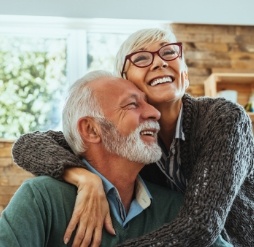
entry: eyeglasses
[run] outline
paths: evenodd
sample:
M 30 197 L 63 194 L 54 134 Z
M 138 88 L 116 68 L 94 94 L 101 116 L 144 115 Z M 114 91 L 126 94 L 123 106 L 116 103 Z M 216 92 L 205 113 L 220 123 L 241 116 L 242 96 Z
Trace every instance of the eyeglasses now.
M 180 42 L 176 43 L 171 43 L 161 47 L 159 50 L 153 52 L 147 51 L 140 51 L 132 53 L 126 56 L 125 59 L 122 70 L 121 75 L 123 77 L 125 65 L 126 65 L 127 60 L 130 60 L 131 63 L 137 67 L 142 68 L 149 66 L 153 63 L 154 59 L 154 55 L 156 54 L 162 59 L 165 61 L 170 61 L 174 60 L 179 57 L 182 57 L 182 44 L 183 43 Z

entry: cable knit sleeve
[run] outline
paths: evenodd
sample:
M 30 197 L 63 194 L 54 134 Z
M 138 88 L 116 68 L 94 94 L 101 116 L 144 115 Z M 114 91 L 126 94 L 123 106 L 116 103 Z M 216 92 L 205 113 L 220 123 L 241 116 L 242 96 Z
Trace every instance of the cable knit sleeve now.
M 35 175 L 48 175 L 55 178 L 60 179 L 66 167 L 84 167 L 84 165 L 80 159 L 75 155 L 73 153 L 65 139 L 62 132 L 58 131 L 54 131 L 40 132 L 34 132 L 22 135 L 14 144 L 12 149 L 12 153 L 15 164 L 16 163 L 21 167 Z
M 188 178 L 188 184 L 184 198 L 184 203 L 176 219 L 171 223 L 163 226 L 159 229 L 138 239 L 130 240 L 118 246 L 137 246 L 141 247 L 154 246 L 173 246 L 181 247 L 186 246 L 207 247 L 212 245 L 218 237 L 223 229 L 225 232 L 224 236 L 235 246 L 250 246 L 254 243 L 253 226 L 254 201 L 253 188 L 253 160 L 254 148 L 253 137 L 250 119 L 241 107 L 224 101 L 211 105 L 207 104 L 192 110 L 190 116 L 186 115 L 184 117 L 189 123 L 188 127 L 192 130 L 185 134 L 186 139 L 185 146 L 182 150 L 185 154 L 187 159 L 182 161 L 185 165 L 185 171 Z

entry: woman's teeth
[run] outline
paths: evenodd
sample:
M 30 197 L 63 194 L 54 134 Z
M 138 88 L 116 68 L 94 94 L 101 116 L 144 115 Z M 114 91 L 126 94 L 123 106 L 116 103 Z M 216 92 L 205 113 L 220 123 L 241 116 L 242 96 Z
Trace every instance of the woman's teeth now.
M 157 79 L 153 81 L 152 81 L 150 85 L 153 86 L 157 86 L 155 85 L 161 84 L 167 82 L 173 82 L 172 78 L 170 77 L 165 77 L 163 78 Z

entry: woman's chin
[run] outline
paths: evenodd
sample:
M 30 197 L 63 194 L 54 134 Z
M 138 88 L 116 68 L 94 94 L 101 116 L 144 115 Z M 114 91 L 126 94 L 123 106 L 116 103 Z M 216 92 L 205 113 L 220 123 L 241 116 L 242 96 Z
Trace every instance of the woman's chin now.
M 177 92 L 173 92 L 167 93 L 169 92 L 163 92 L 159 95 L 157 94 L 153 94 L 148 96 L 148 103 L 153 104 L 151 105 L 156 105 L 166 103 L 175 102 L 181 100 L 184 94 L 184 92 L 179 92 L 179 91 Z

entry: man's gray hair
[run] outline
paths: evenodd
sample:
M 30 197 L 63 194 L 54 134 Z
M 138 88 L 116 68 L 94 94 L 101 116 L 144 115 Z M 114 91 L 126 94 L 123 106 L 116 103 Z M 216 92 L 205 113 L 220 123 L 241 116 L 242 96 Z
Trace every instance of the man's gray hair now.
M 108 77 L 114 77 L 111 73 L 101 70 L 96 70 L 98 71 L 93 71 L 85 75 L 85 76 L 78 80 L 70 87 L 62 114 L 63 130 L 64 135 L 66 140 L 73 151 L 76 155 L 80 155 L 86 151 L 86 147 L 82 139 L 78 130 L 78 120 L 83 117 L 89 116 L 90 117 L 100 118 L 104 118 L 103 112 L 94 94 L 93 90 L 89 87 L 89 83 L 98 79 Z

